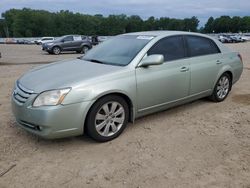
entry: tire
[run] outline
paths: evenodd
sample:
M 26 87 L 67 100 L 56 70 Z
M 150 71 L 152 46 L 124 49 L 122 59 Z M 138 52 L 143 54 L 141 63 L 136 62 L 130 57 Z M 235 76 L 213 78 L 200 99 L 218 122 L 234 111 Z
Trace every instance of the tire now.
M 129 110 L 128 105 L 125 100 L 121 97 L 114 95 L 109 95 L 98 100 L 91 108 L 88 114 L 86 123 L 85 128 L 88 135 L 95 140 L 99 142 L 105 142 L 114 139 L 120 135 L 126 127 L 128 122 Z
M 56 46 L 52 48 L 52 50 L 53 54 L 58 55 L 61 53 L 61 49 L 58 47 Z
M 86 54 L 86 53 L 89 49 L 89 47 L 87 46 L 83 46 L 80 52 L 82 54 Z
M 227 73 L 223 73 L 225 74 L 222 74 L 216 83 L 216 84 L 213 91 L 212 95 L 209 97 L 212 101 L 216 102 L 220 102 L 224 101 L 227 97 L 231 89 L 232 85 L 232 80 L 231 76 Z

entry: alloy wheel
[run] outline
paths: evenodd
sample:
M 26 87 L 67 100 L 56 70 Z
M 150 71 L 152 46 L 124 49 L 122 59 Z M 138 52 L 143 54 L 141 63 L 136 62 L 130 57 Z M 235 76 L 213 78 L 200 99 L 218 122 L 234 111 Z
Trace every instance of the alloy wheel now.
M 125 120 L 125 112 L 124 108 L 120 103 L 113 101 L 112 102 L 108 102 L 101 106 L 97 113 L 95 117 L 95 126 L 96 130 L 100 135 L 105 137 L 109 137 L 117 133 L 122 127 Z
M 230 82 L 227 76 L 222 76 L 219 81 L 217 85 L 216 91 L 217 95 L 218 98 L 220 99 L 224 99 L 227 95 L 229 91 L 230 87 Z
M 53 49 L 53 53 L 57 55 L 60 54 L 61 51 L 59 47 L 54 47 Z

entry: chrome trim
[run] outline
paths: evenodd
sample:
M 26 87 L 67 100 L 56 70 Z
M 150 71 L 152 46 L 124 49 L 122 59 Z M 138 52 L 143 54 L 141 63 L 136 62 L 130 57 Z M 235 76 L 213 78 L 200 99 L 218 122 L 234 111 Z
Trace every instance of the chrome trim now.
M 16 85 L 20 87 L 20 89 L 27 93 L 30 93 L 31 94 L 35 92 L 31 90 L 26 88 L 25 87 L 21 85 L 19 81 L 17 81 Z
M 23 105 L 29 98 L 32 93 L 34 93 L 33 91 L 25 88 L 26 87 L 21 86 L 19 82 L 17 81 L 14 89 L 12 94 L 13 98 L 18 105 Z

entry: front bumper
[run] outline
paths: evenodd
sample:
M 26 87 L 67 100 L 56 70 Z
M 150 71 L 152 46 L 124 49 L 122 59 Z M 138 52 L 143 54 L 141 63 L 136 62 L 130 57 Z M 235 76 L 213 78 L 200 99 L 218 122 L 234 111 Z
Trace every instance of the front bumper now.
M 41 137 L 48 139 L 67 137 L 73 136 L 82 135 L 84 131 L 84 124 L 85 118 L 89 109 L 91 105 L 91 101 L 84 102 L 66 105 L 50 106 L 36 107 L 32 107 L 32 103 L 37 94 L 32 94 L 28 100 L 22 105 L 18 104 L 12 95 L 12 110 L 18 124 L 19 125 L 26 130 Z
M 43 51 L 47 51 L 51 52 L 52 50 L 52 46 L 50 46 L 44 44 L 43 43 L 42 48 Z

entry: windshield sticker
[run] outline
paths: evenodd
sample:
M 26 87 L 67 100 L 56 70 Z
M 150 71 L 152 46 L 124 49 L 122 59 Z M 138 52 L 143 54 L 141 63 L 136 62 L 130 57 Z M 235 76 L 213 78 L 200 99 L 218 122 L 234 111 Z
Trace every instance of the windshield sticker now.
M 137 39 L 148 40 L 150 40 L 154 38 L 154 36 L 138 36 Z

